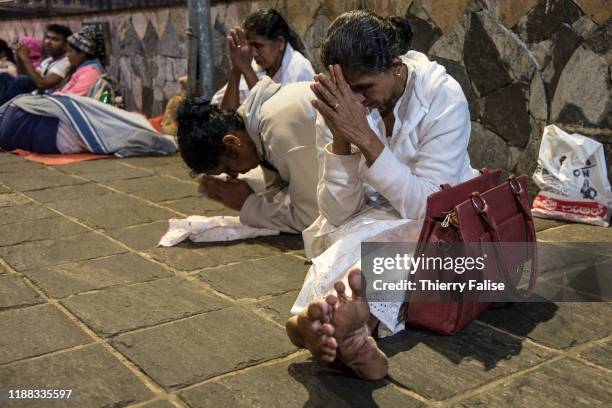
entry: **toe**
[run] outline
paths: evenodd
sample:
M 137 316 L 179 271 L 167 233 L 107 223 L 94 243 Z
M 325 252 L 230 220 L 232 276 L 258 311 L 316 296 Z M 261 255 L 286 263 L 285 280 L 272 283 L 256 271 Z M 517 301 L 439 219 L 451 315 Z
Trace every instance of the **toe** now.
M 321 301 L 314 301 L 309 304 L 307 313 L 308 317 L 311 321 L 316 321 L 327 322 L 329 319 L 328 314 L 328 310 L 329 305 L 325 302 Z
M 333 336 L 334 332 L 334 328 L 332 324 L 327 323 L 323 323 L 325 324 L 322 324 L 321 329 L 322 334 L 326 335 L 327 336 Z
M 338 299 L 339 301 L 343 302 L 347 300 L 347 297 L 345 292 L 346 288 L 343 282 L 339 281 L 334 284 L 334 289 L 336 290 Z
M 362 275 L 360 269 L 354 268 L 349 271 L 348 278 L 348 282 L 352 292 L 353 299 L 361 298 L 362 292 Z

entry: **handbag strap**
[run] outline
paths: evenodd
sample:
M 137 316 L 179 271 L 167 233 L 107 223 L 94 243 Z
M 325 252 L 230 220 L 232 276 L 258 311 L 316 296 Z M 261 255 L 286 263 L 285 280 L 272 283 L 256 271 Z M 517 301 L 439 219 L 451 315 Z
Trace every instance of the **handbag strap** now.
M 500 250 L 499 246 L 494 243 L 501 243 L 497 225 L 494 219 L 489 215 L 488 206 L 477 191 L 470 195 L 475 210 L 484 222 L 491 237 L 494 242 L 493 248 L 497 259 L 501 261 L 500 266 L 503 276 L 511 291 L 517 296 L 523 299 L 528 299 L 532 294 L 535 288 L 537 272 L 537 254 L 534 250 L 534 243 L 536 240 L 534 227 L 530 212 L 522 198 L 525 192 L 518 181 L 512 175 L 507 181 L 509 184 L 527 226 L 529 255 L 531 259 L 530 278 L 528 288 L 522 291 L 514 286 L 512 276 L 508 268 L 508 264 L 504 255 Z M 481 206 L 477 205 L 475 198 L 481 202 Z

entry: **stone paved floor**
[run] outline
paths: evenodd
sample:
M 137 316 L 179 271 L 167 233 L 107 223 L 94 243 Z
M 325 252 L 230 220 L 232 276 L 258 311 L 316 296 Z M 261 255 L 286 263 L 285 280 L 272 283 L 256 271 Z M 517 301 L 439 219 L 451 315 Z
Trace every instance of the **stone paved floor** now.
M 390 359 L 389 379 L 376 382 L 361 382 L 339 366 L 327 368 L 309 360 L 306 352 L 295 349 L 286 338 L 283 324 L 306 272 L 300 238 L 289 236 L 258 239 L 231 245 L 182 245 L 169 249 L 155 248 L 169 218 L 197 213 L 203 215 L 232 214 L 215 203 L 197 197 L 195 185 L 177 157 L 106 160 L 47 168 L 6 153 L 0 153 L 0 391 L 11 389 L 74 389 L 69 401 L 26 401 L 19 404 L 2 399 L 0 406 L 110 407 L 121 406 L 156 408 L 179 407 L 355 406 L 410 407 L 425 406 L 494 407 L 591 407 L 612 405 L 612 303 L 537 303 L 490 311 L 455 337 L 444 337 L 412 329 L 381 342 Z M 612 229 L 538 222 L 539 237 L 546 240 L 589 240 L 612 241 Z

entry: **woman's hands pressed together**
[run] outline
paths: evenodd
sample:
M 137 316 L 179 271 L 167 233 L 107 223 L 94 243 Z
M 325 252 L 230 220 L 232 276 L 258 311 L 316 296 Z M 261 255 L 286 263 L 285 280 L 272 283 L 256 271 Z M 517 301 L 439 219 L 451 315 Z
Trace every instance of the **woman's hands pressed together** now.
M 205 194 L 209 198 L 219 202 L 232 209 L 240 211 L 246 200 L 254 192 L 246 182 L 232 178 L 228 178 L 227 180 L 223 180 L 217 177 L 205 176 L 201 176 L 199 182 L 198 190 L 201 194 Z
M 311 87 L 317 98 L 311 102 L 323 118 L 333 134 L 332 153 L 344 155 L 350 154 L 350 143 L 356 145 L 363 154 L 369 166 L 373 163 L 383 150 L 384 146 L 370 127 L 367 118 L 367 110 L 346 82 L 339 65 L 329 66 L 329 77 L 323 74 L 315 75 L 315 82 Z
M 239 27 L 231 29 L 227 38 L 229 49 L 231 65 L 232 70 L 240 72 L 241 74 L 245 74 L 250 70 L 252 70 L 251 63 L 253 57 L 243 29 Z

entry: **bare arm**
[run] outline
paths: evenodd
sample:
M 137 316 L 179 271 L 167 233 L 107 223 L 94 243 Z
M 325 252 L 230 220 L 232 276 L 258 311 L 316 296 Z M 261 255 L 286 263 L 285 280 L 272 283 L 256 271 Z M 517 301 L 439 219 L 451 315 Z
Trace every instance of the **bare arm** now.
M 230 72 L 228 81 L 224 95 L 222 100 L 220 104 L 220 109 L 224 111 L 233 110 L 237 109 L 240 104 L 240 94 L 239 87 L 241 76 L 241 72 L 237 70 L 231 69 Z
M 20 44 L 17 49 L 17 59 L 20 63 L 19 71 L 31 78 L 39 89 L 47 89 L 56 87 L 61 82 L 63 78 L 56 74 L 50 73 L 45 76 L 41 75 L 33 66 L 30 57 L 29 49 L 26 45 Z

